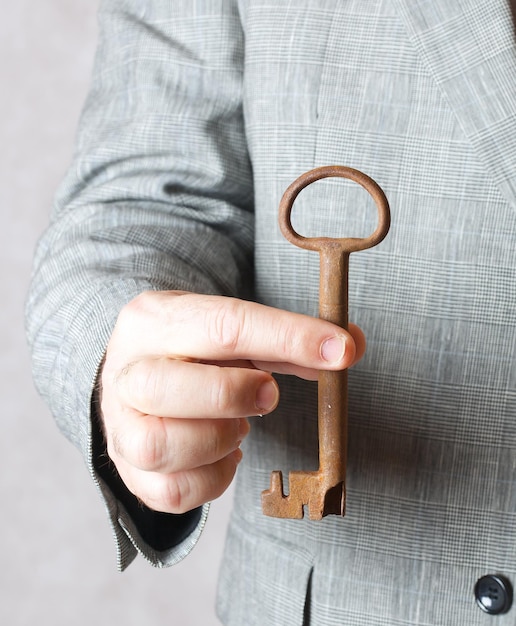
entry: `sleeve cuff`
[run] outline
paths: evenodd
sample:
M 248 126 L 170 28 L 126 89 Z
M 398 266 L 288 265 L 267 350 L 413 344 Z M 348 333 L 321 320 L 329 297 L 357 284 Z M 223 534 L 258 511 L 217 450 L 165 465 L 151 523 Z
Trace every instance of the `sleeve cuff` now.
M 91 455 L 93 477 L 106 503 L 114 533 L 118 552 L 118 568 L 123 571 L 139 553 L 155 567 L 167 567 L 173 565 L 186 557 L 198 541 L 206 522 L 209 508 L 208 504 L 183 514 L 171 514 L 154 511 L 137 499 L 126 487 L 107 453 L 97 411 L 93 400 L 91 413 L 92 425 Z

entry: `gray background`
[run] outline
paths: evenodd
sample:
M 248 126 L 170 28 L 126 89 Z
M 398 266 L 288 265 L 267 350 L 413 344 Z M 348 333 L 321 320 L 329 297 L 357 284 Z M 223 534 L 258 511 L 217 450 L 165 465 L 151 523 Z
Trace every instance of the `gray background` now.
M 0 310 L 0 392 L 3 426 L 0 441 L 1 474 L 0 557 L 0 623 L 12 626 L 25 625 L 80 626 L 93 624 L 209 626 L 218 624 L 213 611 L 216 577 L 222 549 L 231 493 L 214 503 L 207 528 L 194 552 L 184 562 L 169 570 L 155 570 L 140 558 L 123 575 L 117 572 L 111 532 L 102 505 L 78 453 L 59 434 L 49 414 L 33 388 L 23 328 L 23 308 L 35 242 L 47 223 L 52 197 L 70 159 L 75 128 L 89 81 L 96 38 L 96 0 L 18 0 L 3 4 L 0 25 L 0 177 L 0 203 L 2 219 L 0 258 L 0 284 L 4 302 Z

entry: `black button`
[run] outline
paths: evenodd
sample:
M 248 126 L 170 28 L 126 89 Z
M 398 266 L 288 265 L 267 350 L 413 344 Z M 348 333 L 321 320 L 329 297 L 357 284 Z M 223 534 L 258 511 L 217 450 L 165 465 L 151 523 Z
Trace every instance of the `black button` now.
M 511 583 L 507 579 L 502 576 L 496 575 L 486 575 L 479 579 L 475 586 L 475 596 L 478 606 L 484 611 L 489 614 L 494 615 L 505 613 L 509 610 L 512 604 L 513 595 Z

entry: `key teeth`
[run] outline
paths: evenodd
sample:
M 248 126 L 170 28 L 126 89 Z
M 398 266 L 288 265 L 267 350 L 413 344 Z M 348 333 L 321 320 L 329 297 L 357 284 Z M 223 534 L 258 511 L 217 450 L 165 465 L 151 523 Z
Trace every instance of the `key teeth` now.
M 307 487 L 310 482 L 315 483 L 319 474 L 306 472 L 291 472 L 289 478 L 290 494 L 286 496 L 283 489 L 283 476 L 281 471 L 272 471 L 270 479 L 270 489 L 262 492 L 262 509 L 264 514 L 273 517 L 281 518 L 300 519 L 304 518 L 304 504 L 308 506 L 309 520 L 319 520 L 328 515 L 345 516 L 346 495 L 344 482 L 340 482 L 321 493 L 321 484 L 315 493 Z
M 303 505 L 297 498 L 293 498 L 284 494 L 283 487 L 283 475 L 281 471 L 272 471 L 270 479 L 270 489 L 262 492 L 262 509 L 264 514 L 273 517 L 297 519 L 302 519 L 304 514 Z

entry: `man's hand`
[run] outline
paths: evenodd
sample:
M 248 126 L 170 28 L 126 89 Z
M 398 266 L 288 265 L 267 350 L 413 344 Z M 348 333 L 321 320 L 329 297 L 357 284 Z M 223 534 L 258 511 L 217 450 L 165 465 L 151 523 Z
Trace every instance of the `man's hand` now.
M 337 370 L 352 366 L 365 352 L 365 337 L 358 327 L 350 325 L 349 332 L 322 320 L 237 299 L 178 292 L 145 292 L 126 305 L 120 314 L 107 349 L 102 375 L 101 407 L 108 452 L 126 486 L 149 507 L 162 512 L 183 513 L 220 496 L 231 482 L 242 456 L 239 446 L 250 430 L 247 417 L 271 412 L 279 402 L 279 389 L 270 372 L 293 374 L 308 379 L 316 379 L 319 369 Z

